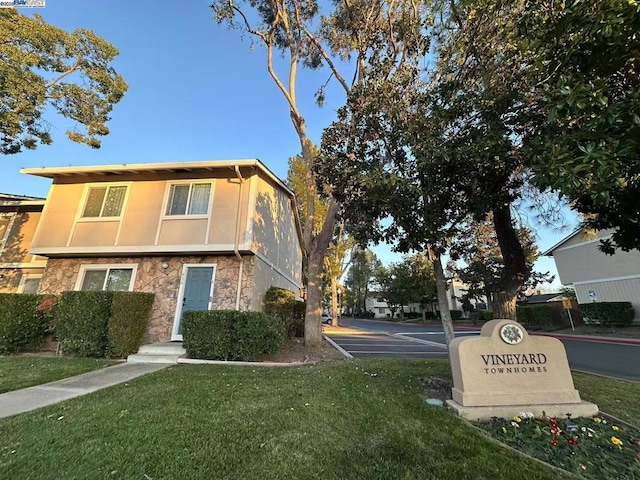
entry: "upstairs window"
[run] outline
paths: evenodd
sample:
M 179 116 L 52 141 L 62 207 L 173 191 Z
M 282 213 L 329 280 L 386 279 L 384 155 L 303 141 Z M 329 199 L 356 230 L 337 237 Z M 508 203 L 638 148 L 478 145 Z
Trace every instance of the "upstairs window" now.
M 211 189 L 211 183 L 191 183 L 189 184 L 175 184 L 170 187 L 169 199 L 166 211 L 166 216 L 181 215 L 207 215 L 208 211 Z
M 103 187 L 89 187 L 85 205 L 82 216 L 84 218 L 120 217 L 127 189 L 127 186 L 105 186 Z

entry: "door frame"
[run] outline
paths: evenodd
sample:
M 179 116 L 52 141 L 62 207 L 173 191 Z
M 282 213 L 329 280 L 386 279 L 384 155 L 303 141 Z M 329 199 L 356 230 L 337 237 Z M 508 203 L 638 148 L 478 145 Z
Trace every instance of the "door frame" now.
M 182 314 L 182 302 L 181 298 L 184 298 L 185 293 L 188 269 L 191 267 L 211 267 L 213 268 L 211 280 L 211 285 L 209 295 L 208 309 L 210 310 L 213 302 L 213 293 L 217 268 L 217 264 L 213 263 L 188 263 L 183 265 L 182 273 L 178 293 L 176 300 L 176 310 L 172 330 L 171 341 L 182 341 L 184 337 L 180 334 L 178 334 L 179 324 Z

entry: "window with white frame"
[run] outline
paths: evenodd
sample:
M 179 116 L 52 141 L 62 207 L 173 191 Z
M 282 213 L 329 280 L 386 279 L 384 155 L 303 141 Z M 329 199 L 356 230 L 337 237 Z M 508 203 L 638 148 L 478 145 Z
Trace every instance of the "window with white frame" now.
M 170 185 L 169 197 L 165 213 L 167 216 L 186 215 L 207 215 L 209 210 L 209 203 L 211 192 L 211 183 L 195 183 L 174 184 Z
M 17 292 L 19 293 L 32 294 L 37 293 L 40 283 L 42 276 L 41 274 L 24 274 L 21 278 L 18 288 Z
M 384 307 L 379 307 L 378 312 L 380 314 L 385 314 L 386 312 L 386 308 Z
M 4 213 L 0 215 L 0 253 L 5 246 L 8 239 L 15 215 L 14 213 Z
M 82 214 L 82 218 L 91 218 L 120 217 L 127 189 L 127 185 L 112 185 L 110 186 L 92 186 L 88 188 L 84 208 Z
M 75 289 L 85 291 L 131 291 L 136 269 L 136 265 L 82 265 L 79 275 L 79 281 Z

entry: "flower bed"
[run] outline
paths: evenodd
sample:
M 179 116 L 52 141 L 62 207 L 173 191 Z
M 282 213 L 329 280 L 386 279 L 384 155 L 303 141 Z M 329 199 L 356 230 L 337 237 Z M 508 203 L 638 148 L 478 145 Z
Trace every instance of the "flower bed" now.
M 488 423 L 475 424 L 494 438 L 524 453 L 554 466 L 588 478 L 607 479 L 633 479 L 640 478 L 640 432 L 626 426 L 614 424 L 601 417 L 572 419 L 570 413 L 563 419 L 543 418 L 533 418 L 532 414 L 523 413 L 511 419 L 495 417 Z

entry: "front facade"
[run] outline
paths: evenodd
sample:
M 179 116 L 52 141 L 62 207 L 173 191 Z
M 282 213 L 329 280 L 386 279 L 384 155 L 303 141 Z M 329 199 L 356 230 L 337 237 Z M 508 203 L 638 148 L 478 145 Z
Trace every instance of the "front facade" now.
M 599 231 L 589 235 L 581 228 L 547 251 L 542 255 L 553 256 L 561 282 L 565 285 L 573 285 L 579 304 L 599 302 L 628 301 L 632 303 L 636 313 L 636 319 L 640 318 L 640 253 L 637 249 L 626 253 L 617 249 L 614 255 L 607 255 L 600 251 L 598 247 L 600 240 L 610 238 L 613 231 L 609 230 Z
M 264 292 L 272 285 L 298 292 L 301 285 L 301 252 L 298 220 L 293 193 L 257 160 L 24 169 L 23 173 L 51 178 L 53 183 L 31 246 L 31 253 L 49 258 L 39 289 L 41 293 L 59 293 L 69 290 L 125 290 L 156 293 L 148 341 L 157 342 L 182 339 L 180 320 L 184 311 L 218 309 L 261 310 Z
M 0 193 L 0 293 L 35 293 L 38 289 L 47 261 L 46 257 L 31 254 L 29 250 L 33 236 L 40 218 L 45 202 L 42 198 Z

